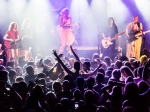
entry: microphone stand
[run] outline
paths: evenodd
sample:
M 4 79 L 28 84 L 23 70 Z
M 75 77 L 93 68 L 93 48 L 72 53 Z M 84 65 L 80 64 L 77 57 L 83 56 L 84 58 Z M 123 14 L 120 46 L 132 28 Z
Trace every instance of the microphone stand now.
M 100 53 L 100 37 L 99 26 L 98 27 L 98 53 L 100 56 L 101 51 Z

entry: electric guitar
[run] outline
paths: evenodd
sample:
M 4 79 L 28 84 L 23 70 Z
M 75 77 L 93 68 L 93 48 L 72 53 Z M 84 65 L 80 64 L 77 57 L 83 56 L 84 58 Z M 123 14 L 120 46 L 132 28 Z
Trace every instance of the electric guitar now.
M 138 39 L 139 36 L 142 36 L 142 32 L 141 34 L 140 31 L 135 31 L 137 32 L 130 32 L 129 34 L 129 38 L 127 39 L 129 43 Z M 143 34 L 149 33 L 150 31 L 150 30 L 146 30 L 148 31 L 144 31 Z
M 113 44 L 112 41 L 117 39 L 120 35 L 124 34 L 126 32 L 122 32 L 116 35 L 116 36 L 112 38 L 108 37 L 106 37 L 101 41 L 102 45 L 104 48 L 108 48 L 109 46 Z

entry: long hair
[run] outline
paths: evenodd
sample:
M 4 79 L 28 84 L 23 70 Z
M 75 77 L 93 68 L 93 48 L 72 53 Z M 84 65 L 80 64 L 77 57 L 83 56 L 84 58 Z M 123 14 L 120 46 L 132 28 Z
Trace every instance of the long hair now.
M 126 72 L 126 74 L 128 75 L 127 78 L 129 76 L 134 77 L 133 73 L 130 68 L 126 66 L 122 66 L 120 69 L 121 72 Z
M 14 28 L 15 23 L 16 25 L 16 26 L 15 30 L 18 31 L 18 26 L 16 22 L 11 22 L 9 26 L 9 31 L 12 31 Z
M 27 22 L 30 21 L 32 21 L 28 18 L 24 20 L 22 24 L 22 28 L 26 27 L 27 26 Z
M 112 26 L 116 26 L 114 19 L 111 17 L 108 19 L 108 26 L 110 26 L 110 24 L 111 18 L 113 21 L 113 22 Z

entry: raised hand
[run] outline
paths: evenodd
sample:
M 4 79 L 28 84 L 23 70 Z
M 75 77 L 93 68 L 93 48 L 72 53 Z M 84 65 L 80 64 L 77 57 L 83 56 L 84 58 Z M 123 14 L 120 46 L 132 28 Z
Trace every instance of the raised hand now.
M 57 57 L 58 55 L 56 51 L 57 50 L 53 50 L 53 54 Z

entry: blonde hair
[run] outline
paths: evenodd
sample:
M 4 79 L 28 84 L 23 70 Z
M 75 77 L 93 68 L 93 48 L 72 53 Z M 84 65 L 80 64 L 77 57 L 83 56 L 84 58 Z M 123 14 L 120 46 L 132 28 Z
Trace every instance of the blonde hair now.
M 148 59 L 146 55 L 142 55 L 140 58 L 140 65 L 143 65 Z
M 18 26 L 16 22 L 11 22 L 9 26 L 9 31 L 12 31 L 14 28 L 15 23 L 16 25 L 16 29 L 14 30 L 18 31 Z

